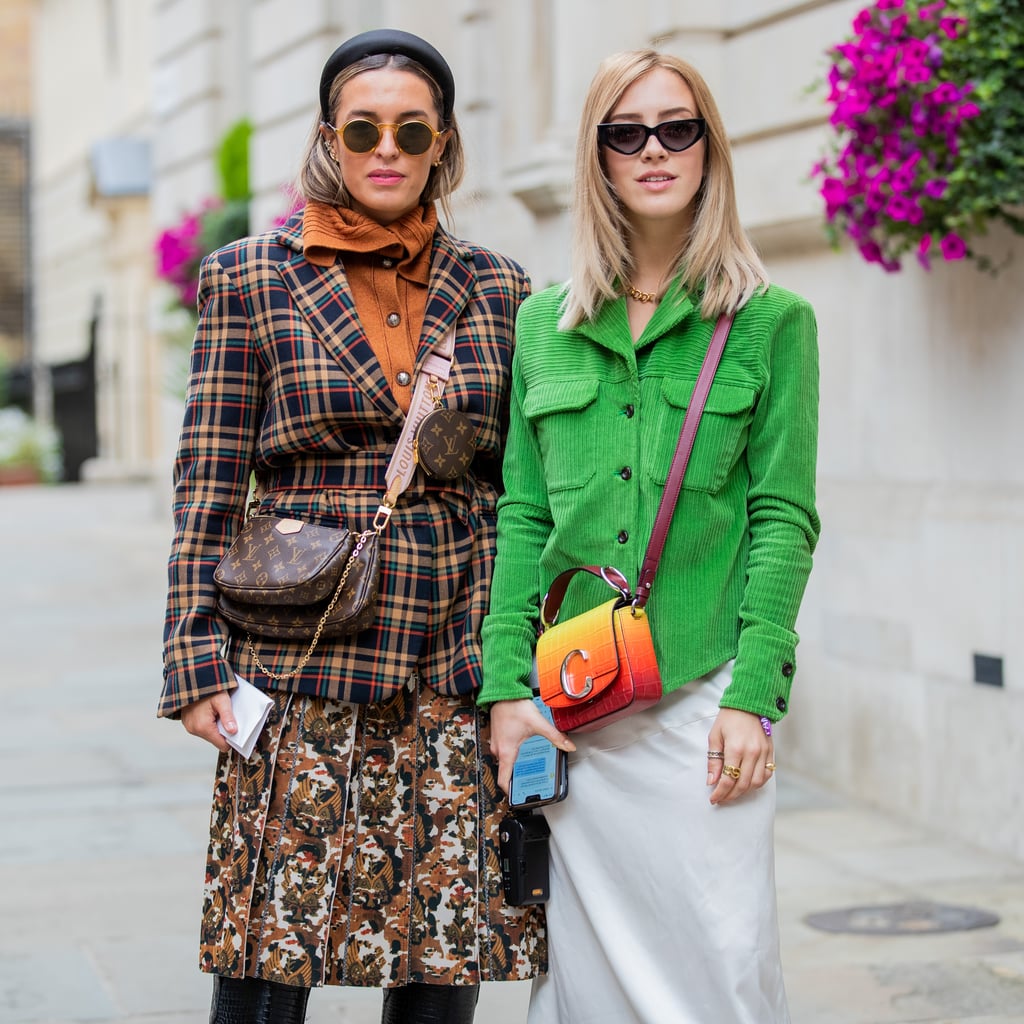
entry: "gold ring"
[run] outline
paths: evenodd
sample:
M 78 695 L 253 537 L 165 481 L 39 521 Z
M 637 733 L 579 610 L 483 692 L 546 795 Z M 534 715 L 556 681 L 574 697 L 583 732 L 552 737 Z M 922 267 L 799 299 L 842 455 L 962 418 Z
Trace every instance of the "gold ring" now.
M 774 762 L 765 762 L 765 769 L 770 772 L 774 772 L 776 770 L 776 766 Z
M 723 772 L 732 779 L 737 780 L 740 778 L 741 772 L 738 767 L 731 765 L 723 765 Z

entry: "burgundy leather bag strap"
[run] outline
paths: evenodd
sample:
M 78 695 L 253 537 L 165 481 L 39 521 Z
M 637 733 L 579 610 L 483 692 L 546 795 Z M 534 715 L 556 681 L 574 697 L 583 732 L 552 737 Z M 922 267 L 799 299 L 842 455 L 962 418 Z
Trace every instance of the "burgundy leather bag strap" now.
M 687 409 L 678 441 L 641 569 L 633 602 L 635 607 L 642 608 L 649 598 L 653 581 L 665 544 L 669 527 L 677 502 L 706 400 L 732 325 L 734 314 L 721 314 L 717 322 Z

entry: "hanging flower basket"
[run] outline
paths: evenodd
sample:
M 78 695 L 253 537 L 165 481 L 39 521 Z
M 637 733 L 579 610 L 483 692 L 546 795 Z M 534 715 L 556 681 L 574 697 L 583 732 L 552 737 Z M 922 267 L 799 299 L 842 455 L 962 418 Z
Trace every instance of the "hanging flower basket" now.
M 828 97 L 832 135 L 828 155 L 811 169 L 825 204 L 826 227 L 835 246 L 843 235 L 851 239 L 864 259 L 892 272 L 900 269 L 903 258 L 912 252 L 927 270 L 934 260 L 973 260 L 983 269 L 992 269 L 991 259 L 974 251 L 970 242 L 997 219 L 1023 234 L 1024 178 L 1024 0 L 934 0 L 878 0 L 855 17 L 850 38 L 829 50 Z

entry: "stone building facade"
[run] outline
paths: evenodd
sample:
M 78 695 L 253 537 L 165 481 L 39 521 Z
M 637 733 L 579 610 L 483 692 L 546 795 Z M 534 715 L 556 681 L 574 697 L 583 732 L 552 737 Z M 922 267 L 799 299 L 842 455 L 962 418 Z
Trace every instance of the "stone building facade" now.
M 0 369 L 29 361 L 28 285 L 29 232 L 28 219 L 30 81 L 31 53 L 30 48 L 31 0 L 11 0 L 0 8 Z
M 995 231 L 986 244 L 1018 258 L 996 279 L 959 264 L 886 275 L 849 252 L 828 250 L 821 228 L 821 204 L 806 176 L 824 146 L 825 113 L 808 87 L 824 74 L 824 50 L 845 34 L 860 3 L 842 0 L 437 0 L 37 0 L 35 123 L 39 137 L 34 183 L 38 345 L 56 358 L 81 346 L 97 296 L 102 296 L 102 456 L 109 464 L 146 465 L 165 480 L 181 405 L 160 389 L 158 331 L 159 295 L 150 273 L 153 235 L 215 190 L 212 153 L 224 130 L 244 115 L 251 119 L 252 225 L 258 231 L 287 206 L 283 193 L 315 115 L 317 78 L 324 59 L 340 39 L 386 24 L 424 34 L 450 58 L 471 171 L 455 206 L 455 232 L 504 250 L 526 265 L 538 286 L 563 278 L 567 268 L 567 196 L 578 110 L 596 62 L 614 50 L 653 44 L 685 56 L 702 69 L 717 94 L 733 141 L 742 214 L 776 281 L 809 297 L 819 314 L 822 375 L 820 507 L 824 530 L 801 622 L 800 670 L 791 715 L 778 730 L 777 760 L 865 800 L 997 850 L 1024 857 L 1024 798 L 1015 782 L 1024 747 L 1024 476 L 1017 440 L 1024 435 L 1024 286 L 1021 242 Z M 97 139 L 132 138 L 149 143 L 151 173 L 146 194 L 103 202 L 90 189 L 90 151 Z M 51 82 L 46 70 L 59 63 L 68 72 Z

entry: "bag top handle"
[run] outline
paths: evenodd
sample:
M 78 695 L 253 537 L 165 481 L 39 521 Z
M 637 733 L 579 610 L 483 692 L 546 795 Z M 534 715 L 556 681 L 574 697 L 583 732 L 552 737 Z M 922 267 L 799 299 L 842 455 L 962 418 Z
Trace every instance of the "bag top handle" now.
M 569 584 L 574 576 L 580 572 L 586 572 L 601 579 L 620 594 L 626 604 L 632 599 L 627 578 L 617 569 L 611 566 L 580 566 L 563 571 L 553 580 L 541 604 L 541 622 L 542 630 L 554 625 Z

